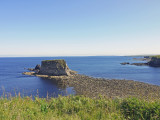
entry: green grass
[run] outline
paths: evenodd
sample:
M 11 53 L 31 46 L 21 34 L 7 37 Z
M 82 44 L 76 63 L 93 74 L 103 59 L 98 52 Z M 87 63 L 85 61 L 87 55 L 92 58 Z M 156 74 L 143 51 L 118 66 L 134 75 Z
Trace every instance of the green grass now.
M 156 55 L 154 56 L 150 56 L 151 58 L 155 57 L 153 58 L 160 58 L 160 55 Z
M 54 60 L 45 60 L 41 62 L 44 64 L 45 64 L 49 62 L 50 64 L 50 62 L 53 63 L 51 62 L 58 63 L 61 67 L 65 68 L 66 66 L 66 61 L 62 59 L 58 59 Z
M 110 99 L 102 97 L 97 98 L 95 99 L 82 96 L 73 96 L 63 97 L 59 96 L 58 98 L 52 98 L 48 100 L 36 97 L 34 101 L 29 97 L 22 98 L 20 97 L 3 98 L 0 99 L 0 119 L 3 120 L 126 120 L 159 120 L 160 118 L 160 100 L 148 101 L 141 99 L 132 98 L 118 99 Z

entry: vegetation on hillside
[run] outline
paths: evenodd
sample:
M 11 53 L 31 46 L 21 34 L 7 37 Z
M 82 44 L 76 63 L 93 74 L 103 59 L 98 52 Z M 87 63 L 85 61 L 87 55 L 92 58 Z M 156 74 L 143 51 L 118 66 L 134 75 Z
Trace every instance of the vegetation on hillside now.
M 55 63 L 59 65 L 60 66 L 56 66 L 59 67 L 66 68 L 66 64 L 65 60 L 61 59 L 57 59 L 55 60 L 45 60 L 41 62 L 44 64 L 49 64 L 47 63 L 51 64 L 49 63 Z
M 126 120 L 124 119 L 131 120 L 159 120 L 160 118 L 160 100 L 148 101 L 141 99 L 134 98 L 116 99 L 111 99 L 103 97 L 95 98 L 95 99 L 82 96 L 70 96 L 64 97 L 60 96 L 57 98 L 53 98 L 49 99 L 49 100 L 36 97 L 34 101 L 30 97 L 20 98 L 22 97 L 1 98 L 0 101 L 0 119 L 3 120 Z
M 149 58 L 154 58 L 152 57 L 156 58 L 160 58 L 160 55 L 153 55 L 149 56 L 143 56 Z
M 160 58 L 160 55 L 154 55 L 156 56 L 151 56 L 152 59 L 152 57 L 156 58 Z

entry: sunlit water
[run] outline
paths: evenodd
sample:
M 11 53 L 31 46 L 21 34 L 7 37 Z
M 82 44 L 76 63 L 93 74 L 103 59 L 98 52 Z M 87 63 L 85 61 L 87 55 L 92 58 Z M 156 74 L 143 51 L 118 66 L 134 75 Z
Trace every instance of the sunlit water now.
M 63 87 L 58 85 L 58 83 L 53 81 L 33 76 L 22 75 L 22 72 L 28 71 L 27 70 L 23 68 L 33 68 L 37 65 L 35 64 L 40 64 L 42 60 L 61 59 L 65 59 L 70 69 L 77 71 L 79 72 L 77 73 L 96 77 L 105 78 L 114 79 L 112 78 L 119 79 L 123 79 L 139 81 L 156 85 L 160 85 L 160 68 L 157 68 L 146 66 L 121 65 L 120 63 L 125 62 L 143 62 L 141 61 L 135 61 L 133 58 L 135 57 L 130 57 L 110 56 L 98 56 L 94 57 L 41 57 L 19 58 L 0 58 L 0 95 L 3 95 L 3 93 L 11 93 L 12 95 L 13 96 L 19 92 L 21 93 L 21 96 L 34 96 L 38 95 L 40 97 L 46 97 L 47 95 L 57 97 L 58 95 L 59 94 L 64 95 L 75 94 L 74 88 L 73 87 L 63 86 Z

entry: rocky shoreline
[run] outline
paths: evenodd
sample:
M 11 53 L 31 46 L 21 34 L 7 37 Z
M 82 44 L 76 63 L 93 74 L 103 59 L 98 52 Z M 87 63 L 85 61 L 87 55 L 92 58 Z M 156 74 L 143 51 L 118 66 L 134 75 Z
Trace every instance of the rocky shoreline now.
M 74 88 L 76 95 L 82 95 L 90 97 L 97 97 L 100 95 L 105 96 L 111 98 L 123 98 L 131 96 L 138 97 L 140 97 L 148 99 L 160 99 L 160 86 L 152 85 L 145 83 L 135 81 L 131 80 L 119 80 L 115 79 L 109 80 L 111 79 L 95 78 L 83 75 L 78 74 L 74 71 L 70 70 L 65 61 L 63 60 L 51 60 L 49 61 L 42 61 L 42 65 L 37 65 L 33 70 L 32 68 L 28 69 L 31 72 L 25 72 L 22 74 L 26 75 L 35 76 L 43 78 L 52 80 L 57 82 L 59 86 L 63 87 L 61 88 L 66 88 L 67 86 L 72 87 Z
M 147 63 L 133 63 L 125 62 L 123 63 L 119 63 L 122 65 L 130 65 L 143 66 L 149 66 L 149 64 Z
M 135 81 L 131 80 L 122 80 L 112 79 L 112 80 L 100 78 L 95 78 L 83 75 L 77 74 L 69 76 L 57 76 L 41 75 L 34 72 L 25 72 L 22 74 L 29 75 L 33 75 L 39 77 L 46 78 L 55 81 L 57 81 L 60 86 L 64 88 L 68 86 L 70 87 L 74 87 L 74 89 L 76 93 L 76 95 L 84 95 L 90 97 L 97 97 L 100 95 L 105 96 L 111 98 L 123 98 L 131 96 L 138 97 L 140 97 L 148 99 L 160 99 L 160 86 L 152 85 L 145 83 Z
M 160 58 L 156 56 L 151 56 L 153 57 L 148 56 L 144 56 L 144 58 L 133 58 L 134 60 L 143 61 L 148 61 L 144 63 L 133 63 L 125 62 L 119 64 L 123 65 L 130 65 L 143 66 L 157 67 L 160 67 Z

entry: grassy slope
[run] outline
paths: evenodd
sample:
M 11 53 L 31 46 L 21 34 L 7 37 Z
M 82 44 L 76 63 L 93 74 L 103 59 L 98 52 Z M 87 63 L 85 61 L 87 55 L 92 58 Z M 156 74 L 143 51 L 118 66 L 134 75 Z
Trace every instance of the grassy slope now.
M 156 58 L 160 58 L 160 55 L 152 55 L 154 56 L 149 56 L 150 58 L 155 57 Z
M 155 55 L 157 56 L 150 56 L 153 57 L 160 58 L 160 55 Z
M 57 98 L 52 98 L 49 100 L 37 98 L 36 97 L 34 101 L 28 97 L 24 98 L 19 97 L 7 99 L 5 98 L 1 98 L 0 101 L 0 119 L 3 120 L 11 120 L 9 119 L 15 120 L 13 119 L 20 120 L 96 120 L 94 119 L 99 120 L 99 119 L 106 120 L 120 120 L 129 119 L 133 120 L 133 119 L 137 120 L 139 119 L 150 120 L 154 119 L 156 120 L 160 119 L 160 100 L 148 101 L 138 99 L 134 98 L 120 99 L 113 99 L 115 100 L 100 97 L 96 99 L 92 99 L 87 97 L 81 96 L 77 96 L 61 97 L 61 96 Z

